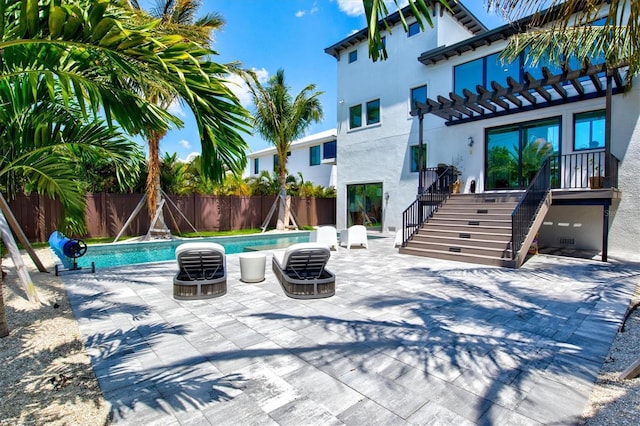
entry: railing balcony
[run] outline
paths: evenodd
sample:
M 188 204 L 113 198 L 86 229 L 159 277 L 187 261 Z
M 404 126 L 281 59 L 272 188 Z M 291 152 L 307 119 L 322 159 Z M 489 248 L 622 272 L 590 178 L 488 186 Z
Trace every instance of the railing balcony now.
M 562 155 L 561 156 L 555 155 L 550 157 L 550 165 L 551 171 L 550 176 L 552 189 L 584 189 L 617 188 L 618 184 L 618 174 L 619 160 L 612 154 L 607 155 L 605 150 L 597 151 L 581 152 Z

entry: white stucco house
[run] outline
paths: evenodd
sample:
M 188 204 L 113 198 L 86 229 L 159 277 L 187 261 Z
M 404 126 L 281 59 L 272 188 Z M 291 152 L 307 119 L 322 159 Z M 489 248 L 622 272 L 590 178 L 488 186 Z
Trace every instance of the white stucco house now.
M 337 143 L 336 128 L 310 135 L 292 142 L 288 157 L 287 166 L 288 173 L 298 178 L 300 172 L 305 180 L 324 187 L 336 187 L 337 171 L 337 162 L 336 147 Z M 258 176 L 261 172 L 266 171 L 270 174 L 274 171 L 277 163 L 277 152 L 275 146 L 264 149 L 247 154 L 247 166 L 243 177 Z
M 497 57 L 512 35 L 525 29 L 528 17 L 516 23 L 489 30 L 459 2 L 450 2 L 452 11 L 433 4 L 434 27 L 421 32 L 408 16 L 409 32 L 404 32 L 397 12 L 388 18 L 394 32 L 382 31 L 389 59 L 373 63 L 368 57 L 366 28 L 325 49 L 326 53 L 336 58 L 337 70 L 337 135 L 340 166 L 337 172 L 337 227 L 344 228 L 358 222 L 386 232 L 403 229 L 403 212 L 416 201 L 419 187 L 425 191 L 433 181 L 430 177 L 440 164 L 454 165 L 461 174 L 461 193 L 512 193 L 519 197 L 528 188 L 544 159 L 536 148 L 548 147 L 551 194 L 539 231 L 539 245 L 602 250 L 604 260 L 608 254 L 626 258 L 638 256 L 640 223 L 636 218 L 640 207 L 640 83 L 636 77 L 631 89 L 625 93 L 625 66 L 610 70 L 609 78 L 597 58 L 585 65 L 570 57 L 567 68 L 528 66 L 524 56 L 512 64 L 503 64 Z M 592 174 L 604 178 L 599 188 L 589 181 Z M 427 160 L 419 165 L 420 149 Z M 531 155 L 539 157 L 532 167 Z

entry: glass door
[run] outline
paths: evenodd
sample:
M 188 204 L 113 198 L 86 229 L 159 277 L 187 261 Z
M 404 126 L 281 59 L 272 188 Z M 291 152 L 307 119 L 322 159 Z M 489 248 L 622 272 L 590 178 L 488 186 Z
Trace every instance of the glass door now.
M 554 118 L 538 121 L 518 124 L 486 130 L 486 183 L 485 188 L 489 190 L 500 189 L 517 189 L 526 188 L 539 169 L 543 162 L 548 156 L 559 152 L 560 140 L 560 118 Z
M 357 225 L 363 225 L 371 229 L 381 229 L 382 223 L 382 183 L 369 183 L 361 184 L 347 185 L 347 226 Z

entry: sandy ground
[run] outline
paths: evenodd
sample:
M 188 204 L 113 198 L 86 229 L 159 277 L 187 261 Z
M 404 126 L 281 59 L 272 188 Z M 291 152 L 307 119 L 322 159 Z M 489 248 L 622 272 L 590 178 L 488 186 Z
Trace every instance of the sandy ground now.
M 3 270 L 9 273 L 4 280 L 4 295 L 6 306 L 6 315 L 11 334 L 0 341 L 0 425 L 102 425 L 109 424 L 108 416 L 110 407 L 101 393 L 60 279 L 53 274 L 31 273 L 41 302 L 39 306 L 28 301 L 26 295 L 18 281 L 10 259 L 4 258 L 2 262 Z M 626 326 L 618 334 L 601 371 L 584 414 L 584 425 L 637 425 L 640 403 L 640 378 L 620 380 L 620 373 L 640 358 L 640 309 L 636 309 L 626 322 Z M 42 249 L 37 252 L 45 265 L 49 267 L 53 264 L 49 249 Z M 640 301 L 640 288 L 639 284 L 632 304 Z

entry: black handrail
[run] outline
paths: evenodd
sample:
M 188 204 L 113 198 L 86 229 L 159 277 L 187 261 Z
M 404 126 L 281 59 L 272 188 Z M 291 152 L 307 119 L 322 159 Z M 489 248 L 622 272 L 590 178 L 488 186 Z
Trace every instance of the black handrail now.
M 527 188 L 524 195 L 512 212 L 512 259 L 516 259 L 517 255 L 523 244 L 534 220 L 540 208 L 551 188 L 550 182 L 551 170 L 551 157 L 547 157 Z
M 407 243 L 415 234 L 418 230 L 451 195 L 453 183 L 456 177 L 452 167 L 443 168 L 429 168 L 424 171 L 423 180 L 427 186 L 423 192 L 417 196 L 415 201 L 402 213 L 403 222 L 403 235 L 402 246 L 405 247 Z
M 551 164 L 551 184 L 552 188 L 570 189 L 583 189 L 590 188 L 594 189 L 603 188 L 617 188 L 618 182 L 618 176 L 619 160 L 612 154 L 607 155 L 604 150 L 579 152 L 559 156 L 555 155 L 550 158 Z

